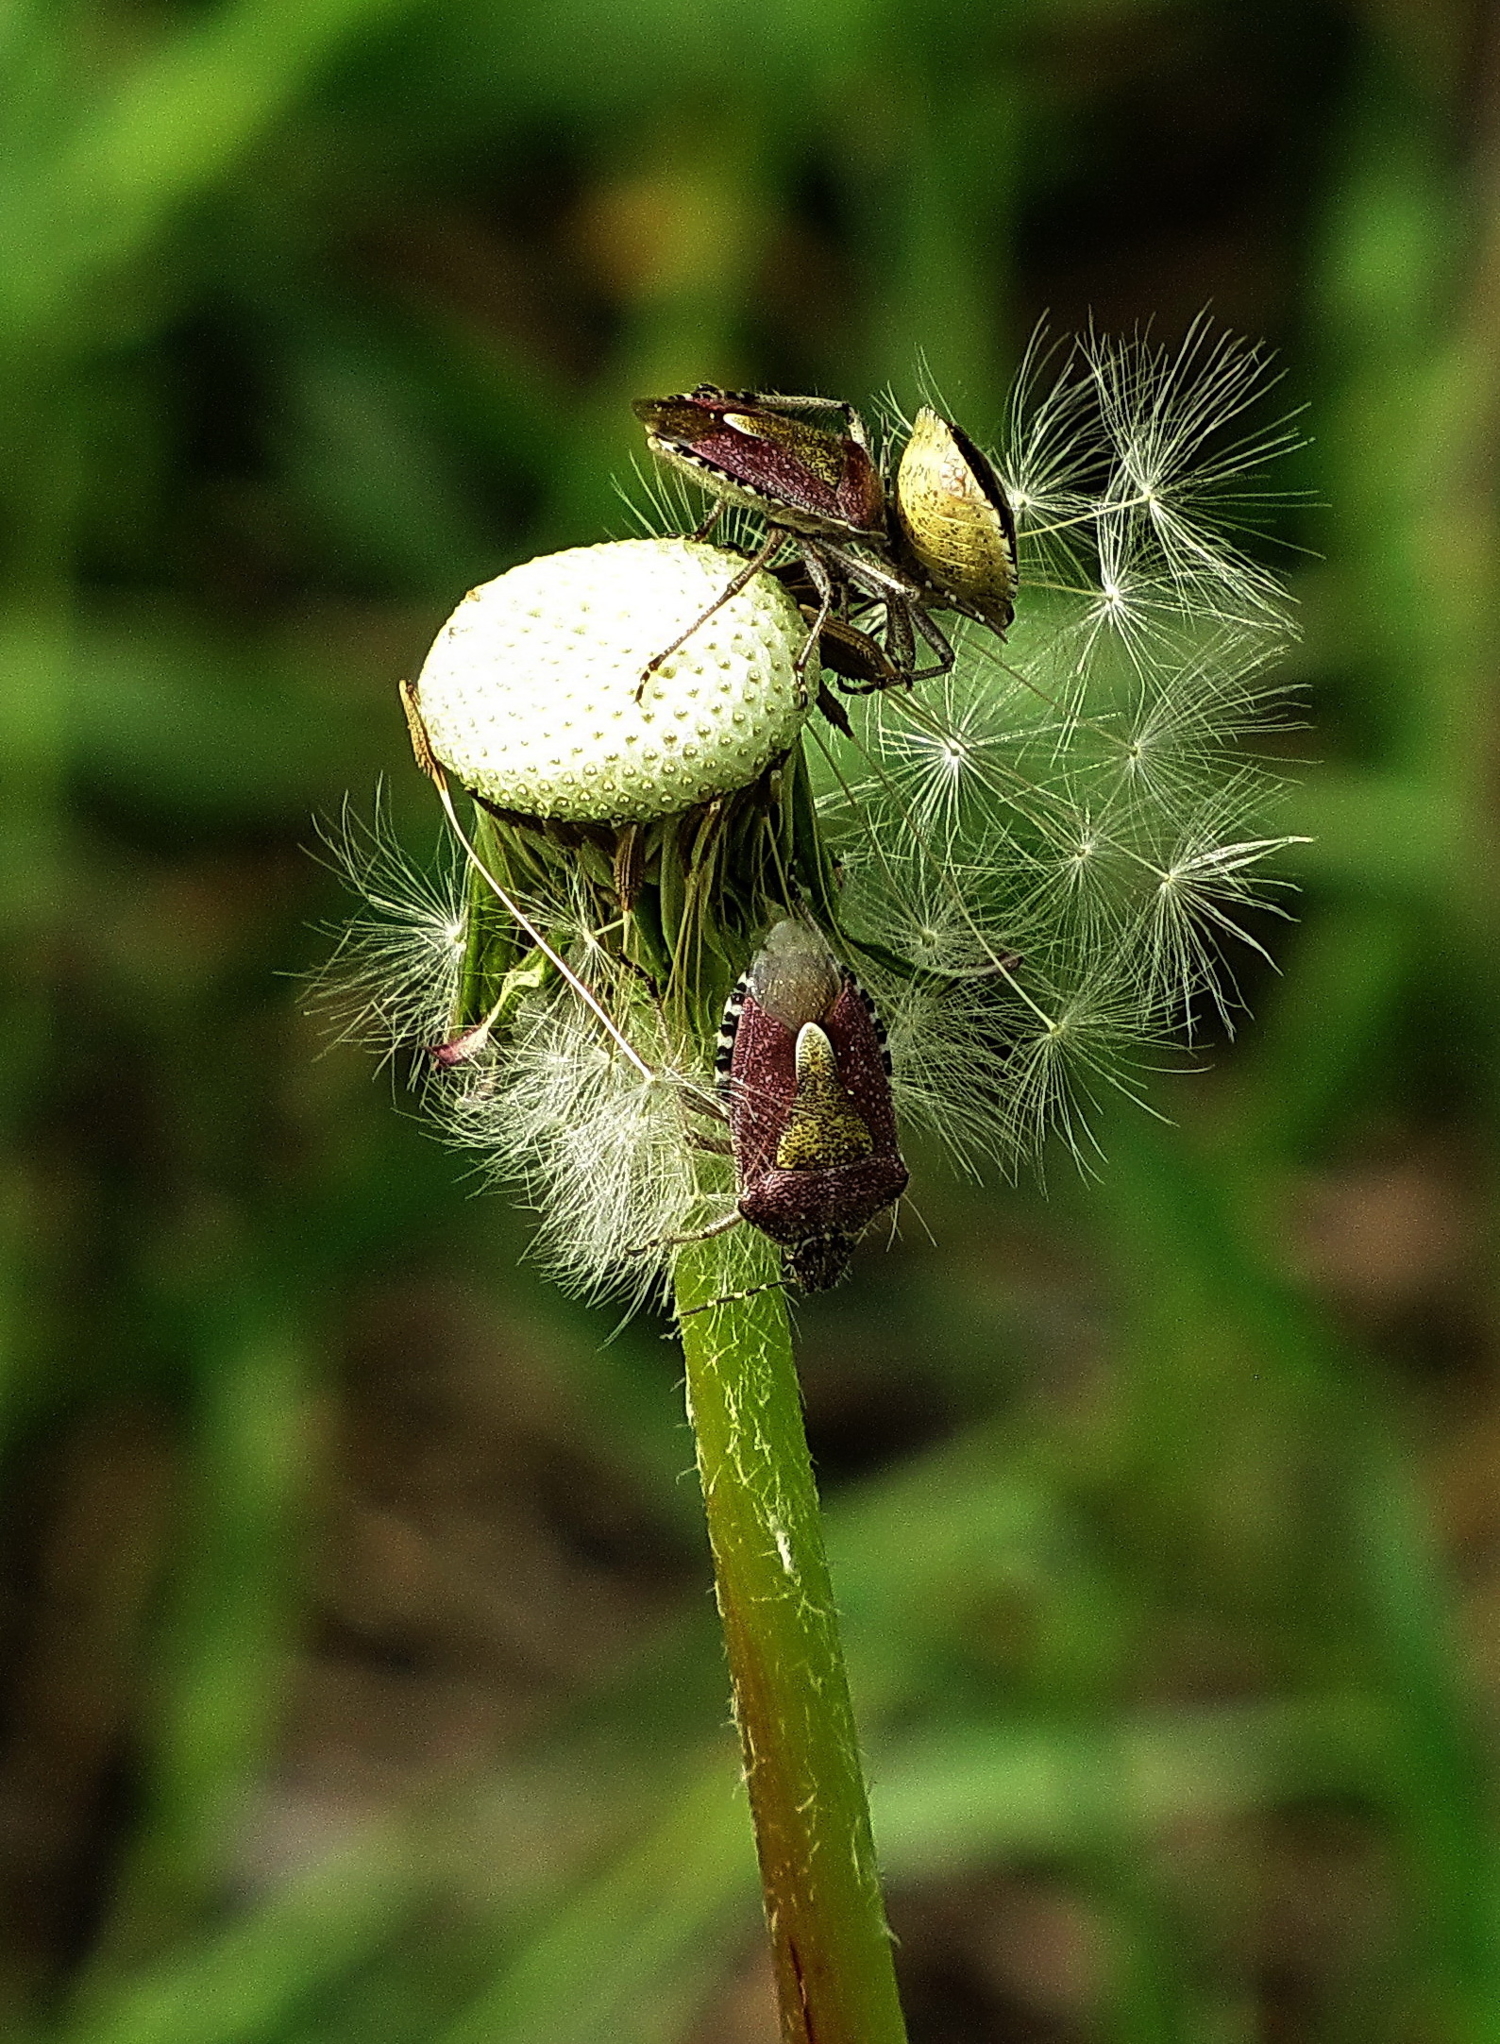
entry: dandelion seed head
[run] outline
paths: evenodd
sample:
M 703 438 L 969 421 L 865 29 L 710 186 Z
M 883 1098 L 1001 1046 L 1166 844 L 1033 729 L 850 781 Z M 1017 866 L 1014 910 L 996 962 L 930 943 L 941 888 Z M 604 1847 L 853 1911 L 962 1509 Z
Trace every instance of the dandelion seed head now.
M 1259 870 L 1288 842 L 1256 826 L 1274 792 L 1274 778 L 1244 750 L 1275 697 L 1270 668 L 1292 629 L 1284 592 L 1229 537 L 1236 494 L 1289 437 L 1281 426 L 1221 450 L 1218 441 L 1270 384 L 1262 356 L 1198 323 L 1175 352 L 1144 339 L 1032 346 L 996 458 L 1020 527 L 1021 605 L 1007 648 L 965 638 L 955 672 L 930 688 L 865 711 L 866 770 L 829 772 L 822 780 L 825 822 L 847 861 L 850 924 L 938 974 L 921 996 L 887 984 L 898 1089 L 908 1116 L 943 1130 L 960 1154 L 1025 1158 L 1053 1128 L 1080 1159 L 1089 1156 L 1088 1119 L 1107 1091 L 1138 1092 L 1141 1056 L 1207 1004 L 1227 1026 L 1237 997 L 1225 954 L 1254 939 L 1243 916 L 1269 894 Z M 1006 948 L 1021 955 L 1013 973 L 962 979 Z
M 711 608 L 744 564 L 720 547 L 685 539 L 640 539 L 574 549 L 528 562 L 470 592 L 438 634 L 415 691 L 432 752 L 466 787 L 502 807 L 525 815 L 570 819 L 638 819 L 667 815 L 739 789 L 792 744 L 807 712 L 807 695 L 794 667 L 807 633 L 797 605 L 777 581 L 762 573 L 717 609 Z M 686 642 L 652 666 L 686 632 Z
M 736 557 L 683 538 L 630 541 L 528 564 L 461 605 L 420 681 L 420 704 L 439 756 L 492 803 L 548 819 L 545 859 L 522 830 L 501 897 L 480 870 L 510 842 L 501 823 L 430 880 L 357 848 L 341 861 L 375 907 L 343 940 L 334 969 L 352 979 L 358 1031 L 457 1045 L 445 1069 L 428 1065 L 427 1092 L 448 1134 L 533 1206 L 542 1265 L 575 1291 L 646 1299 L 670 1265 L 674 1241 L 733 1217 L 737 1189 L 710 1110 L 710 1027 L 686 1026 L 677 977 L 751 953 L 776 915 L 811 913 L 869 990 L 886 1024 L 899 1119 L 930 1131 L 965 1171 L 1019 1170 L 1057 1139 L 1085 1171 L 1099 1167 L 1090 1127 L 1106 1098 L 1142 1099 L 1152 1069 L 1210 1021 L 1231 1032 L 1241 1007 L 1231 959 L 1261 948 L 1255 916 L 1278 907 L 1277 772 L 1252 749 L 1278 708 L 1275 663 L 1295 628 L 1284 589 L 1251 549 L 1254 521 L 1271 501 L 1258 475 L 1291 441 L 1287 423 L 1249 424 L 1274 380 L 1262 354 L 1200 320 L 1176 348 L 1139 336 L 1032 342 L 992 458 L 1016 514 L 1020 594 L 1008 638 L 960 623 L 951 673 L 846 701 L 852 743 L 819 718 L 805 724 L 791 668 L 806 626 L 781 584 L 763 575 L 744 592 L 759 622 L 704 624 L 656 677 L 673 712 L 720 662 L 768 682 L 758 705 L 738 700 L 709 749 L 717 764 L 595 802 L 617 759 L 596 760 L 589 796 L 539 792 L 565 719 L 586 748 L 628 724 L 645 664 L 720 591 Z M 805 791 L 828 866 L 793 874 L 774 830 L 756 855 L 772 891 L 719 925 L 702 913 L 725 882 L 708 809 L 784 754 L 781 778 Z M 703 504 L 673 475 L 652 471 L 638 517 L 647 532 L 699 522 Z M 669 855 L 683 858 L 670 910 L 641 937 L 632 890 L 660 885 Z M 727 509 L 715 530 L 748 551 L 761 534 L 751 513 Z M 855 594 L 848 621 L 880 634 L 879 603 Z M 672 558 L 673 600 L 637 567 Z M 890 417 L 889 476 L 910 426 Z M 593 580 L 601 555 L 621 577 L 612 596 Z M 474 629 L 491 591 L 506 623 Z M 514 601 L 528 572 L 539 577 L 534 601 Z M 524 703 L 506 691 L 530 674 Z

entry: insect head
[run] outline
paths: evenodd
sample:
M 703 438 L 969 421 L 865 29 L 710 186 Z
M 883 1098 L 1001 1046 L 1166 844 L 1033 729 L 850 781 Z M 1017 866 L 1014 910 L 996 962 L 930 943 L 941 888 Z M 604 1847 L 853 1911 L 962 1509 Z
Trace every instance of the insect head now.
M 825 1290 L 846 1276 L 854 1247 L 867 1225 L 900 1197 L 909 1179 L 897 1138 L 884 1033 L 869 997 L 808 924 L 788 919 L 774 926 L 729 1000 L 720 1034 L 716 1066 L 727 1113 L 738 1189 L 738 1213 L 781 1246 L 785 1276 L 805 1290 Z

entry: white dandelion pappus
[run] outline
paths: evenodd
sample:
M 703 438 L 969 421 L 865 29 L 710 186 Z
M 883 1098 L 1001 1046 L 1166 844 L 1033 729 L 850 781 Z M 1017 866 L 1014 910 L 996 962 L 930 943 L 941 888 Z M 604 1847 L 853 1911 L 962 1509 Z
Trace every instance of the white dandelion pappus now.
M 1017 514 L 1019 594 L 1008 642 L 960 624 L 955 668 L 930 685 L 851 700 L 852 745 L 818 720 L 755 738 L 755 762 L 806 759 L 818 834 L 840 879 L 822 914 L 831 944 L 867 985 L 887 1025 L 898 1114 L 933 1131 L 966 1170 L 1015 1169 L 1057 1136 L 1086 1170 L 1097 1167 L 1090 1120 L 1109 1095 L 1139 1100 L 1153 1059 L 1188 1042 L 1208 1011 L 1229 1031 L 1239 1001 L 1226 951 L 1262 947 L 1246 917 L 1277 905 L 1263 866 L 1292 841 L 1268 826 L 1278 776 L 1251 748 L 1278 713 L 1274 663 L 1294 630 L 1285 590 L 1248 550 L 1238 522 L 1268 505 L 1258 472 L 1292 440 L 1285 421 L 1245 433 L 1243 420 L 1274 382 L 1263 356 L 1199 320 L 1175 351 L 1146 337 L 1031 346 L 993 460 Z M 734 1186 L 713 1146 L 708 1045 L 686 1030 L 659 980 L 621 956 L 633 909 L 624 896 L 609 909 L 582 879 L 513 896 L 563 967 L 521 990 L 494 1036 L 430 1088 L 447 1130 L 523 1193 L 538 1215 L 537 1256 L 570 1287 L 644 1297 L 669 1262 L 672 1241 L 733 1214 Z M 425 995 L 408 933 L 396 992 L 367 1010 L 391 1028 L 452 1023 L 453 959 L 438 949 Z M 590 758 L 573 757 L 561 805 L 539 784 L 527 799 L 558 817 L 586 815 Z M 673 637 L 648 601 L 611 673 L 636 674 L 645 650 Z M 699 902 L 718 866 L 690 825 L 682 900 Z M 691 635 L 665 678 L 689 706 L 700 679 Z M 785 593 L 772 583 L 778 673 L 797 650 Z M 773 832 L 764 849 L 767 873 L 791 906 L 798 898 Z M 385 878 L 354 861 L 350 875 L 405 913 Z M 509 790 L 502 719 L 485 770 Z M 360 975 L 379 944 L 363 935 L 345 949 Z M 611 583 L 609 605 L 630 608 L 630 577 Z M 663 501 L 674 524 L 688 516 L 674 488 Z M 477 730 L 490 714 L 478 697 L 464 715 Z M 719 940 L 696 923 L 693 944 Z M 619 764 L 599 761 L 601 786 Z
M 337 822 L 318 823 L 328 865 L 364 903 L 364 912 L 336 928 L 333 952 L 313 979 L 312 1006 L 330 1019 L 334 1040 L 364 1043 L 379 1050 L 382 1060 L 435 1043 L 446 1030 L 458 990 L 467 929 L 466 873 L 459 847 L 446 837 L 429 866 L 419 865 L 397 837 L 383 790 L 378 790 L 368 821 L 346 799 Z

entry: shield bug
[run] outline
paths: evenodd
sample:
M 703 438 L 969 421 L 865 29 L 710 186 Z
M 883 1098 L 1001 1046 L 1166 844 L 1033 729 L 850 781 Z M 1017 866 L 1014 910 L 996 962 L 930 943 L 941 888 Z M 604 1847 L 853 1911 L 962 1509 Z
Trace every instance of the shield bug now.
M 1003 638 L 1013 618 L 1016 587 L 1016 527 L 1012 506 L 990 461 L 962 429 L 925 406 L 918 413 L 898 467 L 894 494 L 897 523 L 907 554 L 951 607 L 979 620 Z
M 840 400 L 728 391 L 706 383 L 687 394 L 635 401 L 633 409 L 646 428 L 651 453 L 685 470 L 719 499 L 759 511 L 775 526 L 821 539 L 867 539 L 883 545 L 887 535 L 884 488 L 857 410 Z M 797 414 L 841 412 L 845 430 L 836 432 Z
M 633 403 L 654 456 L 688 474 L 719 503 L 699 531 L 706 535 L 726 502 L 754 510 L 766 520 L 766 540 L 717 600 L 727 601 L 786 544 L 792 544 L 816 596 L 817 609 L 801 659 L 805 667 L 830 617 L 854 600 L 885 606 L 889 676 L 865 687 L 913 680 L 916 632 L 923 634 L 945 672 L 954 658 L 947 640 L 928 617 L 925 584 L 895 557 L 885 488 L 858 411 L 842 400 L 734 391 L 703 383 L 691 392 Z M 681 638 L 649 662 L 646 679 L 684 642 Z M 830 413 L 840 414 L 840 429 L 819 422 Z
M 738 1188 L 737 1213 L 780 1245 L 785 1276 L 805 1290 L 826 1290 L 846 1276 L 854 1246 L 868 1224 L 902 1195 L 909 1177 L 898 1143 L 884 1034 L 871 1000 L 852 974 L 835 961 L 820 936 L 803 921 L 784 920 L 774 926 L 729 1000 L 720 1034 L 716 1068 L 727 1115 Z
M 828 654 L 835 685 L 846 693 L 864 693 L 949 671 L 954 648 L 930 613 L 949 608 L 983 623 L 1003 637 L 1011 621 L 1016 582 L 1014 517 L 1003 487 L 987 458 L 961 429 L 925 406 L 919 414 L 888 497 L 858 410 L 843 400 L 731 391 L 703 383 L 687 394 L 634 402 L 653 455 L 690 475 L 719 502 L 699 533 L 710 530 L 725 502 L 756 510 L 766 519 L 766 539 L 718 600 L 727 601 L 787 543 L 798 555 L 789 572 L 807 580 L 816 602 L 802 664 L 817 645 Z M 868 648 L 873 642 L 847 619 L 850 607 L 884 610 L 884 643 L 879 660 L 857 650 L 850 666 L 848 634 Z M 919 671 L 915 663 L 919 634 L 938 664 Z M 650 662 L 646 678 L 684 642 L 680 639 Z M 830 411 L 841 415 L 836 430 L 819 421 Z

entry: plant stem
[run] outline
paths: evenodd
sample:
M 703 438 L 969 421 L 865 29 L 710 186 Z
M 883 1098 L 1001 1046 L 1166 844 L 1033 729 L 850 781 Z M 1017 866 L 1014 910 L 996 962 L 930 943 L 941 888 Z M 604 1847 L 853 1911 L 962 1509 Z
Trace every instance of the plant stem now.
M 676 1289 L 686 1367 L 688 1408 L 695 1438 L 773 1954 L 784 2044 L 906 2044 L 867 1805 L 783 1295 L 776 1287 L 751 1297 L 725 1298 L 727 1291 L 774 1275 L 769 1245 L 748 1281 L 742 1244 L 731 1251 L 722 1236 L 687 1246 L 677 1260 Z

